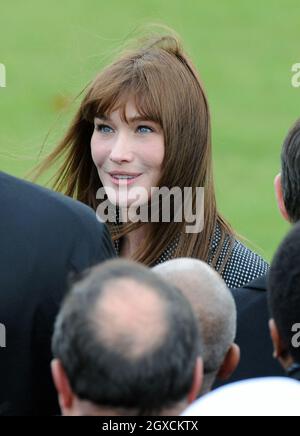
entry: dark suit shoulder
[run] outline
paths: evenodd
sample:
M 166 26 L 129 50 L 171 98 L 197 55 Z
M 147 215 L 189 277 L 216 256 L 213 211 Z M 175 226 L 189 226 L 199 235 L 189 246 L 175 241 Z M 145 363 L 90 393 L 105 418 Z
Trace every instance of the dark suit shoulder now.
M 247 290 L 266 291 L 267 289 L 267 274 L 266 274 L 254 280 L 243 287 L 241 288 L 239 288 L 235 291 L 241 290 L 243 291 L 249 289 Z
M 239 346 L 241 350 L 241 361 L 236 371 L 228 382 L 232 382 L 252 378 L 274 376 L 284 376 L 284 373 L 278 362 L 273 359 L 273 348 L 270 336 L 268 324 L 269 319 L 268 302 L 268 295 L 266 287 L 267 279 L 267 275 L 261 277 L 241 288 L 231 290 L 237 307 L 237 331 L 236 342 Z
M 267 290 L 266 285 L 267 275 L 260 277 L 241 288 L 232 289 L 231 291 L 236 303 L 238 312 L 238 318 L 245 311 L 249 311 L 250 307 L 255 307 L 260 310 L 262 309 L 266 311 L 267 309 Z
M 67 246 L 81 243 L 87 253 L 91 253 L 98 258 L 104 250 L 110 257 L 115 254 L 107 226 L 97 220 L 95 212 L 87 206 L 73 199 L 40 186 L 16 178 L 0 172 L 0 195 L 2 206 L 0 212 L 1 221 L 0 226 L 1 233 L 11 233 L 9 229 L 13 229 L 13 234 L 17 240 L 31 239 L 36 242 L 35 247 L 42 251 L 42 245 L 54 249 L 54 241 L 60 246 L 63 239 L 65 252 Z M 80 253 L 73 250 L 77 258 Z M 102 249 L 100 245 L 100 238 L 102 242 Z M 48 255 L 53 253 L 47 251 Z
M 58 412 L 57 396 L 53 386 L 50 372 L 51 350 L 51 339 L 55 317 L 68 288 L 70 277 L 100 262 L 115 256 L 114 250 L 107 227 L 97 221 L 94 211 L 80 203 L 46 189 L 4 174 L 0 172 L 0 238 L 1 242 L 0 259 L 0 322 L 6 326 L 8 347 L 0 350 L 0 403 L 8 404 L 7 414 L 49 414 Z
M 1 213 L 4 214 L 7 207 L 10 211 L 13 206 L 18 213 L 20 217 L 25 218 L 28 211 L 38 210 L 39 217 L 43 215 L 52 214 L 47 218 L 52 218 L 66 216 L 69 220 L 70 217 L 77 218 L 79 224 L 84 224 L 86 219 L 90 219 L 95 220 L 95 212 L 85 205 L 64 195 L 60 194 L 38 185 L 18 179 L 4 173 L 0 173 L 0 192 L 2 204 Z M 30 218 L 34 219 L 35 215 Z
M 0 275 L 0 280 L 11 280 L 9 265 L 15 264 L 17 269 L 22 272 L 21 277 L 30 269 L 35 271 L 35 277 L 46 277 L 49 283 L 49 271 L 55 271 L 55 276 L 65 273 L 66 269 L 80 271 L 101 261 L 115 256 L 115 252 L 107 226 L 97 220 L 95 212 L 84 204 L 50 190 L 16 178 L 0 172 L 0 196 L 1 200 L 0 219 L 0 230 L 2 245 L 6 248 L 0 256 L 3 269 Z M 25 277 L 31 277 L 28 273 Z

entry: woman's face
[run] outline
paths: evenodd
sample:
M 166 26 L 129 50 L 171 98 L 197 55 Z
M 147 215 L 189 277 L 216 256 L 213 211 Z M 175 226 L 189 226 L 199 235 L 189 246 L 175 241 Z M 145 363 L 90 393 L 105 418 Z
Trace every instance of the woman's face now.
M 124 207 L 129 206 L 134 201 L 134 205 L 146 203 L 151 195 L 151 187 L 156 187 L 161 175 L 161 169 L 164 156 L 164 137 L 162 129 L 157 123 L 145 120 L 140 116 L 134 103 L 129 101 L 126 106 L 126 117 L 128 124 L 121 118 L 120 111 L 115 111 L 107 118 L 94 118 L 95 126 L 91 141 L 91 151 L 93 160 L 97 168 L 101 182 L 106 191 L 111 202 Z M 136 192 L 136 188 L 142 188 L 140 191 L 145 193 L 137 202 Z

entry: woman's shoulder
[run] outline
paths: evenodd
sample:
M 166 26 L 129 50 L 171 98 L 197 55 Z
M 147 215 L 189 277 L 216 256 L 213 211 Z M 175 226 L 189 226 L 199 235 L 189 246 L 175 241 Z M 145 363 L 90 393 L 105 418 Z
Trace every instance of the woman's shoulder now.
M 259 255 L 244 245 L 243 243 L 233 236 L 227 236 L 222 241 L 222 232 L 221 227 L 217 224 L 211 243 L 211 255 L 208 262 L 211 265 L 217 254 L 217 257 L 215 269 L 222 272 L 219 272 L 229 288 L 239 288 L 249 283 L 259 277 L 264 276 L 268 272 L 269 266 L 267 262 Z
M 237 239 L 234 239 L 232 250 L 225 267 L 221 275 L 229 288 L 238 288 L 243 286 L 259 277 L 260 277 L 266 274 L 269 268 L 268 264 L 261 256 L 254 252 Z

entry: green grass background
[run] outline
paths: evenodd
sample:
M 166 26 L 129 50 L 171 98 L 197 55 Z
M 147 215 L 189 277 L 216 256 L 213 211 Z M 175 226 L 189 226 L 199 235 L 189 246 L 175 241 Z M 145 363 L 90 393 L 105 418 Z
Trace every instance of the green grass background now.
M 95 0 L 10 1 L 1 3 L 0 22 L 0 63 L 5 64 L 7 72 L 7 87 L 0 90 L 0 170 L 22 177 L 36 164 L 43 143 L 50 129 L 44 153 L 50 150 L 62 135 L 76 106 L 60 116 L 60 107 L 73 98 L 109 59 L 118 47 L 134 30 L 154 21 L 167 24 L 178 32 L 199 70 L 206 87 L 212 111 L 215 177 L 219 208 L 237 231 L 244 236 L 269 260 L 288 227 L 278 214 L 273 191 L 273 179 L 280 166 L 279 155 L 282 142 L 288 128 L 300 115 L 300 90 L 291 86 L 291 66 L 300 61 L 300 0 L 253 0 L 249 2 L 238 0 L 116 0 L 107 1 Z

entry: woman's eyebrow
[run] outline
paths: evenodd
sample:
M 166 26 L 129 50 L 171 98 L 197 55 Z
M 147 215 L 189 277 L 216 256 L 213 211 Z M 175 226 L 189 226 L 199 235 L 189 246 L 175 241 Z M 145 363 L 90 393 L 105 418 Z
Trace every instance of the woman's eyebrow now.
M 96 114 L 95 117 L 96 118 L 100 119 L 104 121 L 110 121 L 110 118 L 103 114 Z
M 129 123 L 140 122 L 148 121 L 149 122 L 155 122 L 155 121 L 147 117 L 139 115 L 137 115 L 132 117 L 127 119 L 127 120 Z
M 126 121 L 131 124 L 135 123 L 136 122 L 151 122 L 155 123 L 156 122 L 152 119 L 148 117 L 137 114 L 129 118 L 126 118 Z M 107 122 L 111 121 L 110 117 L 106 115 L 102 114 L 96 114 L 95 117 L 96 118 L 100 119 Z

